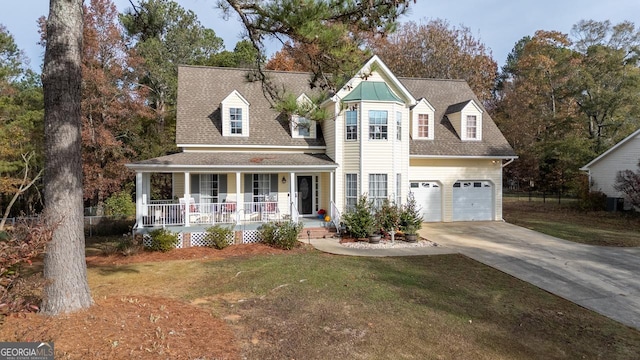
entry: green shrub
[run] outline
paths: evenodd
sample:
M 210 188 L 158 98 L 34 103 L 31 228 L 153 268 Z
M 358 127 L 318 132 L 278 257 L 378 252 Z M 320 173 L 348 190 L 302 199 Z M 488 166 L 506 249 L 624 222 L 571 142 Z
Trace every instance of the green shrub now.
M 373 213 L 373 207 L 371 203 L 364 194 L 358 200 L 354 208 L 349 210 L 343 215 L 342 220 L 351 236 L 358 238 L 365 238 L 372 234 L 376 229 L 376 222 Z
M 106 201 L 104 205 L 105 209 L 105 215 L 112 216 L 134 216 L 136 211 L 136 205 L 133 201 L 130 194 L 124 191 L 112 194 Z
M 406 204 L 402 208 L 400 215 L 400 229 L 403 233 L 408 234 L 416 234 L 418 230 L 420 230 L 422 225 L 423 219 L 414 197 L 410 195 Z
M 147 248 L 152 251 L 157 251 L 166 252 L 176 248 L 179 242 L 177 233 L 174 233 L 164 228 L 160 229 L 157 229 L 150 232 L 149 233 L 151 240 L 150 246 Z
M 211 247 L 222 250 L 231 244 L 229 238 L 232 242 L 234 233 L 233 226 L 224 226 L 217 224 L 217 225 L 207 228 L 206 231 L 207 232 L 206 239 L 211 242 Z
M 297 243 L 299 235 L 303 228 L 303 224 L 300 222 L 287 221 L 283 222 L 272 222 L 266 223 L 260 226 L 259 231 L 264 243 L 270 246 L 288 250 L 294 248 Z

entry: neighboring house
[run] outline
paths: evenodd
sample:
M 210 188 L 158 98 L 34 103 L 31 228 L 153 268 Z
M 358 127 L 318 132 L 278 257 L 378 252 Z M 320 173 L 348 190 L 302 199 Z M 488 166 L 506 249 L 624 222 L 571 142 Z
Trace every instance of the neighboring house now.
M 619 203 L 611 198 L 621 199 L 625 196 L 614 189 L 618 172 L 624 170 L 629 170 L 636 171 L 640 157 L 640 128 L 633 133 L 587 164 L 579 169 L 587 172 L 589 177 L 589 182 L 591 191 L 601 191 L 609 198 L 607 206 L 609 210 L 620 210 L 617 205 Z M 625 202 L 624 209 L 630 209 L 631 205 Z
M 332 116 L 318 124 L 297 116 L 289 117 L 272 109 L 264 94 L 260 83 L 247 81 L 248 71 L 243 69 L 179 66 L 176 141 L 182 152 L 126 165 L 136 172 L 137 227 L 203 225 L 221 222 L 243 224 L 290 218 L 314 218 L 322 208 L 335 220 L 364 193 L 376 203 L 388 198 L 402 204 L 412 192 L 422 209 L 424 221 L 445 221 L 502 220 L 502 167 L 517 156 L 465 81 L 406 78 L 397 78 L 378 57 L 374 56 L 336 93 L 329 96 L 321 105 Z M 269 71 L 268 75 L 273 82 L 296 96 L 300 103 L 317 93 L 309 89 L 309 73 Z M 150 178 L 151 173 L 171 173 L 173 181 L 173 199 L 151 199 Z

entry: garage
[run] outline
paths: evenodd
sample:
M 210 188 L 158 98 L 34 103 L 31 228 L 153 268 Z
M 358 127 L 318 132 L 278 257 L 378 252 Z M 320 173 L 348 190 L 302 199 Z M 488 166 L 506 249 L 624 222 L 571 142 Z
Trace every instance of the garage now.
M 422 217 L 425 222 L 437 222 L 442 221 L 442 187 L 437 181 L 414 181 L 410 183 L 410 190 L 413 194 L 417 204 L 421 209 Z
M 453 221 L 486 221 L 493 220 L 493 184 L 489 181 L 457 181 L 453 186 Z

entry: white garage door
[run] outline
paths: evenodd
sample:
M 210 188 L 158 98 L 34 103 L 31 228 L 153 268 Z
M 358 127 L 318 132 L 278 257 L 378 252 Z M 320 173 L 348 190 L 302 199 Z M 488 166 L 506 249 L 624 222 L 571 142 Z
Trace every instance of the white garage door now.
M 487 181 L 457 181 L 453 187 L 453 221 L 474 221 L 493 220 L 493 186 L 491 182 Z
M 437 222 L 442 221 L 442 213 L 441 209 L 442 199 L 442 193 L 440 184 L 438 182 L 430 181 L 423 181 L 419 182 L 410 182 L 410 190 L 413 194 L 417 204 L 421 209 L 423 220 L 427 222 Z

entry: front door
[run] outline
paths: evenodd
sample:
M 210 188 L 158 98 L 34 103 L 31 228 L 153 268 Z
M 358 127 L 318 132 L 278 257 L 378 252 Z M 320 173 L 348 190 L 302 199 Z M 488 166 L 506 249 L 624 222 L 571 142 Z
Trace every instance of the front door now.
M 298 211 L 300 215 L 309 215 L 313 214 L 313 187 L 312 176 L 297 176 L 297 182 L 298 204 Z

